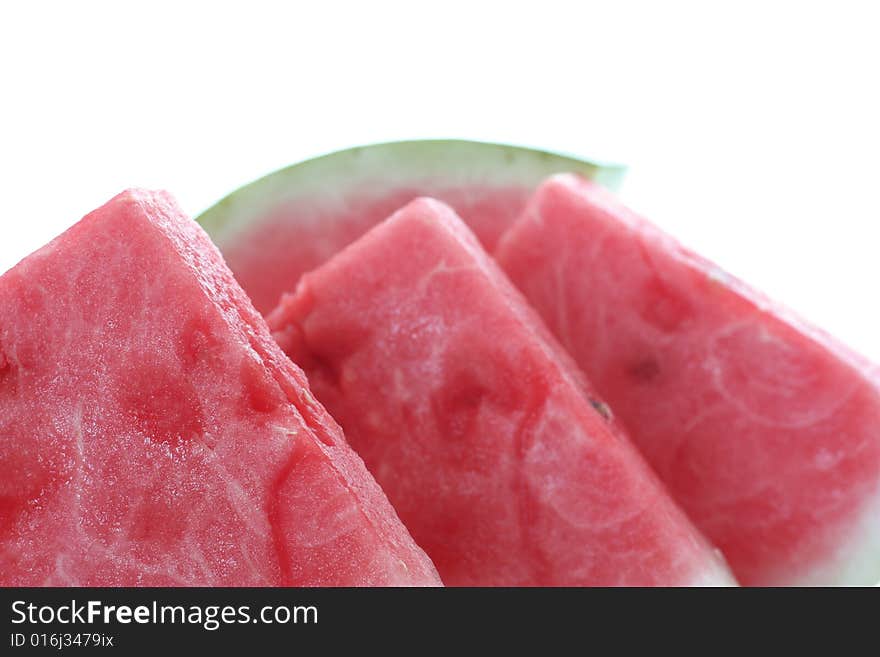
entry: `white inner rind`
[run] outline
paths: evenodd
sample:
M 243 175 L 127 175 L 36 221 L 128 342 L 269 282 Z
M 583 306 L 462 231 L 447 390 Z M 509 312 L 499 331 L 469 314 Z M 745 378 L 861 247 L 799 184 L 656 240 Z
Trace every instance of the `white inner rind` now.
M 723 560 L 719 558 L 719 560 L 712 562 L 711 566 L 698 573 L 688 585 L 691 587 L 738 587 L 739 585 L 733 576 Z
M 848 539 L 836 542 L 837 548 L 828 558 L 817 564 L 807 572 L 802 572 L 792 577 L 787 577 L 779 585 L 806 586 L 870 586 L 880 579 L 880 482 L 876 490 L 869 498 L 849 531 Z
M 509 186 L 518 185 L 533 187 L 552 174 L 563 172 L 579 173 L 614 189 L 625 172 L 621 166 L 589 162 L 558 154 L 521 147 L 459 140 L 422 140 L 380 144 L 344 150 L 303 162 L 272 173 L 241 188 L 224 198 L 196 219 L 220 245 L 273 207 L 291 200 L 312 196 L 329 207 L 346 202 L 347 194 L 365 189 L 378 196 L 385 190 L 427 182 L 438 188 L 473 185 Z

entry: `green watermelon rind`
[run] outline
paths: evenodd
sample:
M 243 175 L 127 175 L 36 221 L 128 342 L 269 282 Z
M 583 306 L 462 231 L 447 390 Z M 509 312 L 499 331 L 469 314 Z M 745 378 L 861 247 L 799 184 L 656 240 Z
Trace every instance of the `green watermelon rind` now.
M 304 161 L 273 172 L 234 191 L 195 218 L 220 246 L 267 210 L 287 200 L 311 196 L 323 203 L 332 203 L 335 196 L 343 203 L 347 192 L 367 185 L 374 192 L 429 180 L 455 186 L 488 184 L 536 186 L 543 178 L 561 172 L 577 173 L 594 180 L 613 190 L 618 187 L 625 173 L 624 166 L 580 159 L 570 155 L 520 146 L 466 140 L 439 139 L 389 142 L 346 149 Z

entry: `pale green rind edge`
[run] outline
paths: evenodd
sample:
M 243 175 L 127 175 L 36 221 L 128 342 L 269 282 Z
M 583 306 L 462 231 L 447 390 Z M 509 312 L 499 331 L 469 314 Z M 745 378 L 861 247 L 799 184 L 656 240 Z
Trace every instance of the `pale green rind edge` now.
M 341 150 L 292 165 L 269 174 L 234 191 L 195 218 L 216 242 L 221 243 L 268 208 L 289 199 L 321 193 L 329 205 L 335 198 L 343 202 L 347 190 L 369 182 L 373 191 L 422 180 L 435 179 L 450 185 L 476 184 L 480 183 L 537 185 L 543 178 L 556 173 L 569 172 L 581 174 L 613 190 L 618 187 L 625 173 L 624 166 L 589 161 L 558 153 L 525 147 L 477 141 L 439 139 L 389 142 Z

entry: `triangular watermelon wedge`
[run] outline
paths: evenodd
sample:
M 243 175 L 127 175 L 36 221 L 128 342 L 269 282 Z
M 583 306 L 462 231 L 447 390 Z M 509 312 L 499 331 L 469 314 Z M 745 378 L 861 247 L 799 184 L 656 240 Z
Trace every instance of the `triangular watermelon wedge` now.
M 733 583 L 721 560 L 680 511 L 569 358 L 452 210 L 435 200 L 419 198 L 302 279 L 294 294 L 287 296 L 267 320 L 281 346 L 306 369 L 316 394 L 340 421 L 352 446 L 361 454 L 420 545 L 430 554 L 447 585 L 716 585 Z
M 742 584 L 874 584 L 880 576 L 880 370 L 754 290 L 683 247 L 626 208 L 606 190 L 577 176 L 558 176 L 543 184 L 516 225 L 503 238 L 496 254 L 501 265 L 620 416 L 639 447 L 691 518 L 724 553 Z
M 116 197 L 0 278 L 0 585 L 438 585 L 434 566 L 412 540 L 363 464 L 347 445 L 337 425 L 311 395 L 302 372 L 284 356 L 203 231 L 161 193 L 130 191 Z
M 297 164 L 264 177 L 230 194 L 197 218 L 221 250 L 232 271 L 259 311 L 265 313 L 275 307 L 281 294 L 293 288 L 302 274 L 315 268 L 407 202 L 420 195 L 432 196 L 451 204 L 490 250 L 504 230 L 514 221 L 539 181 L 554 173 L 573 171 L 613 187 L 624 174 L 621 166 L 600 165 L 549 152 L 497 144 L 452 140 L 426 140 L 380 144 L 345 150 Z

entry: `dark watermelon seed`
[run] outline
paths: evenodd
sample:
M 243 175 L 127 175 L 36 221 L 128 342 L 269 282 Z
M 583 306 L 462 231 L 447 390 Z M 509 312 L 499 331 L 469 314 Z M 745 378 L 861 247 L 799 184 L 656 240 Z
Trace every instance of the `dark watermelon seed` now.
M 593 398 L 589 398 L 589 401 L 592 406 L 605 420 L 610 422 L 613 416 L 610 407 L 602 401 Z

